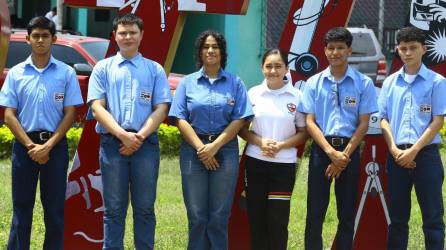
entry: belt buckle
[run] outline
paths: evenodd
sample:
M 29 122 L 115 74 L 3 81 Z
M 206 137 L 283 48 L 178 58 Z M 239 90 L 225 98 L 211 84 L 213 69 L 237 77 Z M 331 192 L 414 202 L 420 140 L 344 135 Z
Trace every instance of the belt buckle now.
M 336 147 L 341 146 L 343 143 L 343 138 L 339 138 L 335 137 L 336 138 L 331 138 L 331 144 Z
M 210 134 L 212 135 L 208 135 L 208 141 L 213 142 L 216 138 L 218 136 L 214 135 Z
M 49 132 L 40 132 L 39 134 L 39 138 L 41 141 L 45 141 L 49 140 L 50 136 L 51 138 L 51 133 Z

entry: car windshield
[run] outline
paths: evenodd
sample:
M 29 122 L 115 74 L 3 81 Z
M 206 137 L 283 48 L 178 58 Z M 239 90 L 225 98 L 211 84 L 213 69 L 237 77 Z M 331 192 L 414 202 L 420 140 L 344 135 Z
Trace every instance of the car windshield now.
M 31 47 L 25 42 L 10 42 L 8 50 L 8 54 L 5 66 L 5 68 L 11 68 L 17 64 L 24 61 L 25 60 L 30 56 L 31 52 Z
M 377 52 L 376 51 L 371 35 L 366 33 L 352 33 L 353 37 L 352 50 L 352 57 L 354 57 L 375 56 Z
M 109 42 L 110 41 L 106 40 L 105 41 L 85 42 L 81 43 L 81 47 L 82 47 L 94 58 L 96 62 L 102 59 L 104 59 L 108 48 Z

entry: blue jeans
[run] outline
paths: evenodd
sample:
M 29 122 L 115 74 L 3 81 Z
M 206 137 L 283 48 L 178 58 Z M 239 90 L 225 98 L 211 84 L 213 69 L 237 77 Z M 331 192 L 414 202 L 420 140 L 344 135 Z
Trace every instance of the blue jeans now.
M 325 172 L 331 161 L 322 149 L 314 142 L 312 146 L 309 164 L 307 204 L 307 213 L 305 233 L 305 249 L 322 249 L 322 228 L 329 202 L 331 180 L 325 178 Z M 337 210 L 337 216 L 339 221 L 335 239 L 336 249 L 352 249 L 354 226 L 354 222 L 356 210 L 356 204 L 358 193 L 360 156 L 358 150 L 356 150 L 350 157 L 351 161 L 346 168 L 341 174 L 339 178 L 335 180 L 335 190 Z M 334 147 L 337 151 L 342 151 L 343 148 Z
M 156 223 L 154 209 L 154 204 L 156 197 L 156 190 L 159 166 L 160 156 L 158 140 L 156 134 L 153 134 L 144 141 L 139 150 L 130 156 L 124 156 L 119 153 L 121 141 L 112 135 L 101 135 L 101 139 L 99 156 L 103 187 L 103 194 L 105 211 L 104 212 L 104 242 L 103 249 L 123 249 L 123 242 L 126 216 L 129 198 L 129 187 L 131 195 L 131 204 L 133 209 L 134 231 L 134 239 L 136 250 L 149 249 L 154 249 L 155 227 Z
M 45 237 L 43 249 L 48 250 L 58 250 L 63 249 L 64 217 L 64 208 L 68 162 L 68 149 L 65 137 L 50 152 L 50 159 L 45 165 L 40 165 L 29 157 L 27 148 L 17 141 L 13 143 L 12 160 L 12 185 L 13 215 L 7 250 L 22 250 L 29 249 L 34 204 L 38 179 L 40 179 L 40 196 L 44 213 L 45 233 Z
M 222 249 L 226 250 L 228 247 L 228 222 L 231 210 L 235 188 L 238 176 L 239 158 L 238 153 L 238 142 L 236 137 L 220 149 L 215 157 L 221 167 L 214 171 L 208 171 L 197 157 L 197 153 L 195 149 L 187 143 L 183 141 L 180 154 L 180 165 L 182 177 L 182 181 L 183 195 L 189 222 L 189 234 L 188 249 L 193 250 Z
M 421 210 L 423 222 L 423 230 L 425 238 L 425 249 L 444 249 L 444 232 L 445 228 L 443 220 L 444 208 L 442 194 L 442 185 L 444 177 L 444 172 L 437 144 L 423 148 L 415 158 L 416 166 L 414 169 L 408 169 L 398 166 L 395 162 L 392 156 L 389 155 L 387 160 L 389 192 L 390 197 L 389 208 L 391 223 L 389 227 L 388 242 L 388 249 L 407 249 L 408 237 L 408 222 L 410 217 L 411 205 L 411 194 L 412 186 L 414 186 Z

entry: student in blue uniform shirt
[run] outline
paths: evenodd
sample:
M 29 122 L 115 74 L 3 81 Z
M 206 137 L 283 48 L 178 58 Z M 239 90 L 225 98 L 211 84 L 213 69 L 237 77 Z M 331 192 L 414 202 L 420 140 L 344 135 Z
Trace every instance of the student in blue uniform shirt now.
M 446 81 L 444 77 L 427 68 L 422 62 L 422 58 L 426 51 L 424 32 L 414 27 L 408 27 L 400 30 L 397 35 L 398 53 L 404 65 L 400 70 L 386 78 L 378 100 L 382 131 L 389 148 L 389 155 L 387 163 L 390 201 L 389 208 L 391 223 L 389 227 L 388 242 L 388 249 L 406 249 L 408 241 L 408 224 L 411 207 L 411 190 L 414 185 L 422 215 L 426 249 L 444 249 L 444 223 L 443 219 L 444 211 L 442 192 L 442 187 L 444 172 L 439 151 L 439 146 L 441 139 L 438 132 L 442 128 L 446 111 Z
M 113 31 L 119 50 L 115 56 L 102 60 L 95 66 L 90 79 L 87 101 L 93 110 L 93 115 L 98 122 L 96 130 L 101 136 L 99 158 L 102 177 L 104 206 L 104 249 L 123 249 L 124 230 L 130 191 L 134 222 L 134 236 L 136 249 L 154 249 L 155 221 L 154 207 L 160 157 L 157 130 L 160 124 L 166 117 L 171 97 L 166 75 L 161 65 L 142 56 L 138 51 L 139 46 L 143 36 L 143 23 L 141 19 L 133 14 L 125 14 L 116 18 L 113 23 Z
M 367 131 L 370 114 L 377 111 L 376 96 L 373 83 L 370 78 L 360 73 L 349 65 L 347 60 L 351 53 L 352 34 L 342 26 L 329 30 L 324 37 L 325 46 L 324 51 L 330 66 L 307 80 L 302 99 L 297 110 L 306 114 L 307 129 L 314 141 L 312 145 L 309 165 L 307 207 L 307 213 L 305 233 L 305 249 L 322 249 L 322 227 L 329 202 L 330 186 L 333 179 L 335 179 L 335 190 L 338 218 L 339 222 L 335 242 L 337 249 L 351 249 L 353 238 L 355 211 L 359 177 L 360 156 L 358 147 Z
M 184 201 L 186 206 L 189 223 L 189 236 L 188 249 L 228 249 L 228 244 L 227 228 L 238 174 L 239 158 L 238 140 L 236 136 L 246 119 L 250 118 L 253 114 L 243 82 L 237 77 L 224 70 L 227 58 L 226 49 L 226 41 L 222 35 L 213 31 L 204 31 L 197 39 L 196 44 L 198 65 L 200 70 L 185 77 L 181 82 L 176 90 L 169 116 L 175 119 L 183 138 L 180 155 L 180 163 Z
M 12 182 L 13 216 L 7 249 L 29 249 L 31 229 L 37 182 L 40 180 L 40 186 L 41 200 L 44 213 L 45 233 L 43 249 L 63 249 L 64 207 L 68 161 L 68 148 L 65 134 L 72 125 L 75 118 L 75 106 L 83 104 L 81 93 L 76 74 L 72 68 L 51 56 L 51 47 L 57 38 L 55 34 L 55 23 L 44 17 L 35 17 L 28 23 L 26 39 L 31 47 L 31 56 L 21 63 L 13 67 L 8 73 L 0 94 L 0 105 L 5 107 L 5 123 L 14 135 L 16 139 L 13 145 L 12 158 Z

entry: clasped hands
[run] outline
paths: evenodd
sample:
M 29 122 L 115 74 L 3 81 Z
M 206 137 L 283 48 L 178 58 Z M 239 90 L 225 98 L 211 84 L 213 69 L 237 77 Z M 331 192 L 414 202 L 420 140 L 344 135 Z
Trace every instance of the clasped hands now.
M 204 165 L 208 170 L 217 170 L 220 166 L 218 162 L 215 158 L 215 154 L 218 152 L 219 148 L 213 141 L 212 143 L 204 144 L 197 149 L 197 154 L 198 158 Z
M 42 144 L 30 143 L 31 144 L 27 144 L 26 146 L 28 150 L 28 154 L 31 159 L 41 165 L 42 165 L 48 162 L 49 160 L 49 154 L 51 150 L 51 147 L 46 144 Z
M 126 131 L 120 140 L 121 140 L 121 143 L 119 151 L 121 155 L 128 156 L 132 155 L 135 152 L 141 147 L 145 138 L 140 134 Z
M 260 147 L 262 155 L 267 157 L 274 158 L 278 152 L 282 149 L 283 142 L 274 140 L 272 139 L 266 139 L 262 138 L 261 141 Z
M 404 168 L 412 169 L 416 167 L 416 164 L 414 160 L 418 152 L 415 149 L 411 148 L 403 150 L 396 148 L 391 152 L 391 153 L 396 163 L 400 166 Z
M 330 179 L 336 179 L 340 176 L 342 171 L 345 170 L 345 169 L 351 160 L 348 154 L 344 152 L 340 151 L 333 150 L 333 151 L 327 154 L 330 158 L 331 162 L 328 166 L 325 172 L 325 176 Z

